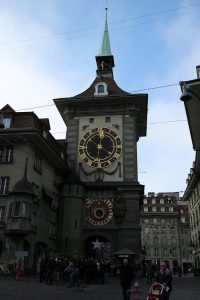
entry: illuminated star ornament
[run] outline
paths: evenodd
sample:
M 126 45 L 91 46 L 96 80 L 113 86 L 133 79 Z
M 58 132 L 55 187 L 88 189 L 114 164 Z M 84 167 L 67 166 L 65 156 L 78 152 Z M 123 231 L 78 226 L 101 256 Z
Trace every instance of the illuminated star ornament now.
M 93 250 L 98 249 L 100 250 L 101 248 L 102 241 L 101 243 L 98 239 L 98 237 L 95 242 L 92 242 L 93 246 Z

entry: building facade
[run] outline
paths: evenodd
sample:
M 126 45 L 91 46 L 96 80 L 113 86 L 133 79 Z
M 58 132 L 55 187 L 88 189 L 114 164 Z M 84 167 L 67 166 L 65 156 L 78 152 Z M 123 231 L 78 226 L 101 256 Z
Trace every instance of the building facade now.
M 17 258 L 24 260 L 24 266 L 25 270 L 29 270 L 36 265 L 37 258 L 50 256 L 59 251 L 58 244 L 59 221 L 60 197 L 60 187 L 64 177 L 68 177 L 69 169 L 65 154 L 65 145 L 64 141 L 57 142 L 50 133 L 50 128 L 48 119 L 40 119 L 32 112 L 16 112 L 8 104 L 0 110 L 1 119 L 0 126 L 0 260 L 13 265 Z
M 194 269 L 195 275 L 196 275 L 200 276 L 200 178 L 199 174 L 200 168 L 199 160 L 200 156 L 199 157 L 199 152 L 200 151 L 196 152 L 196 157 L 187 179 L 186 182 L 187 182 L 187 186 L 183 199 L 189 203 L 190 226 L 191 228 L 191 237 L 192 261 Z
M 183 200 L 188 202 L 189 204 L 190 223 L 191 229 L 191 237 L 192 257 L 195 275 L 200 276 L 200 137 L 199 133 L 200 129 L 200 123 L 199 119 L 200 111 L 200 66 L 196 66 L 197 75 L 197 79 L 190 80 L 180 82 L 182 93 L 180 98 L 184 103 L 191 137 L 193 148 L 195 152 L 195 159 L 188 175 L 186 182 L 187 186 L 183 196 Z
M 171 267 L 177 268 L 179 266 L 186 268 L 188 264 L 190 251 L 189 247 L 190 241 L 190 231 L 187 205 L 179 200 L 179 193 L 159 193 L 156 195 L 153 193 L 149 193 L 149 195 L 144 197 L 140 215 L 141 215 L 141 236 L 144 259 L 146 263 L 157 264 L 163 261 L 167 261 Z

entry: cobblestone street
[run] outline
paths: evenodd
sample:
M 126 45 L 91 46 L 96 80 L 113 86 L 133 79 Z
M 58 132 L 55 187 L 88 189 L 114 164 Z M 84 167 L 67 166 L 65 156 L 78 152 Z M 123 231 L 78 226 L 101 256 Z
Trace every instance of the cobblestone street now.
M 115 279 L 111 278 L 103 285 L 88 285 L 82 292 L 78 292 L 73 289 L 70 289 L 65 286 L 61 286 L 47 285 L 39 283 L 37 278 L 24 277 L 22 281 L 18 282 L 11 278 L 0 278 L 0 299 L 3 300 L 41 300 L 39 299 L 48 300 L 113 300 L 122 300 L 121 291 L 119 281 L 119 279 Z M 170 300 L 200 300 L 200 278 L 186 277 L 175 277 L 173 280 L 173 291 Z M 142 293 L 141 300 L 146 300 L 147 295 L 149 288 L 144 278 L 139 280 L 142 289 Z

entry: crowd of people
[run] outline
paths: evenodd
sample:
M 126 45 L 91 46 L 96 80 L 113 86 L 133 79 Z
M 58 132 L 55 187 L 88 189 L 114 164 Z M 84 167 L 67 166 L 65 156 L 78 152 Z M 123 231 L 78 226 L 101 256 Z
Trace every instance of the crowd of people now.
M 81 258 L 66 258 L 62 257 L 60 258 L 52 258 L 48 260 L 42 259 L 44 258 L 39 258 L 38 264 L 38 268 L 37 272 L 39 275 L 39 281 L 42 283 L 60 285 L 66 284 L 69 288 L 74 286 L 77 281 L 80 280 L 87 284 L 104 284 L 105 278 L 111 275 L 111 265 L 108 260 L 100 259 L 89 258 L 85 259 Z
M 85 284 L 104 284 L 109 277 L 117 277 L 119 278 L 122 290 L 122 295 L 124 300 L 139 300 L 142 288 L 139 283 L 141 277 L 146 277 L 148 285 L 151 285 L 154 281 L 162 284 L 164 288 L 163 295 L 163 300 L 169 300 L 169 297 L 172 290 L 172 275 L 168 265 L 164 262 L 158 265 L 152 264 L 139 265 L 138 263 L 134 265 L 127 259 L 122 260 L 114 259 L 114 260 L 94 258 L 81 258 L 61 257 L 59 258 L 52 258 L 48 260 L 41 258 L 38 259 L 37 270 L 39 277 L 39 281 L 48 285 L 54 284 L 55 285 L 65 285 L 69 288 L 74 287 L 77 281 L 81 281 Z

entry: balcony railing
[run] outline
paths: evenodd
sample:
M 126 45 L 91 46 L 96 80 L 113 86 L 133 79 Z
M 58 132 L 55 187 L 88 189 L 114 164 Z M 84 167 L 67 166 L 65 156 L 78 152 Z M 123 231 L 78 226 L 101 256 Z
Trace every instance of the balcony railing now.
M 6 229 L 7 233 L 20 234 L 28 234 L 31 230 L 31 223 L 30 218 L 20 217 L 13 217 L 7 222 L 6 227 Z

